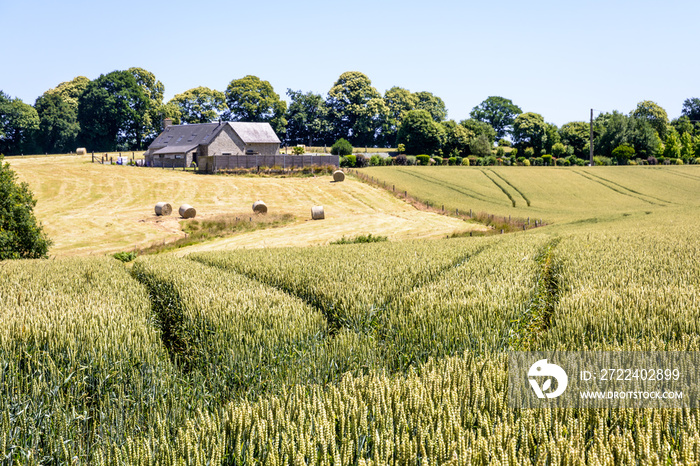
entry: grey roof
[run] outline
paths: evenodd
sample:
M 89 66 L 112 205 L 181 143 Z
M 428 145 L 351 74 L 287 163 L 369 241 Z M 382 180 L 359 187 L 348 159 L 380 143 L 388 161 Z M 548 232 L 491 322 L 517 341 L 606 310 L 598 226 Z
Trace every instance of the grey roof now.
M 280 144 L 281 142 L 269 123 L 229 122 L 230 123 L 210 123 L 168 126 L 154 141 L 148 148 L 147 154 L 185 154 L 200 145 L 208 145 L 221 130 L 228 124 L 238 135 L 245 144 L 260 143 L 273 143 Z
M 280 144 L 281 142 L 270 125 L 269 123 L 245 122 L 229 122 L 229 124 L 239 136 L 243 142 L 247 144 L 254 143 L 273 143 Z

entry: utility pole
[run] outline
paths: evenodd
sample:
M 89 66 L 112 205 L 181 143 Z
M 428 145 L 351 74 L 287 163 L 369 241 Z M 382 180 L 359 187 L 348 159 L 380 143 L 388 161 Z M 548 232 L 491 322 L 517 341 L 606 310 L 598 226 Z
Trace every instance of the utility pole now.
M 593 154 L 594 150 L 593 145 L 593 109 L 591 109 L 590 116 L 590 140 L 589 144 L 590 154 L 590 166 L 593 166 Z

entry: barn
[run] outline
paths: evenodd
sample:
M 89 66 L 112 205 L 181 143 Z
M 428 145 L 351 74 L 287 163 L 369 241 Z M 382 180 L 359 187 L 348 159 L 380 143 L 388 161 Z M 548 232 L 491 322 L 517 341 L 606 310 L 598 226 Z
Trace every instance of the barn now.
M 148 148 L 145 154 L 146 165 L 154 167 L 180 167 L 191 166 L 193 162 L 197 165 L 199 157 L 242 155 L 279 155 L 280 141 L 269 123 L 243 122 L 225 122 L 183 125 L 173 125 L 166 119 L 163 131 Z

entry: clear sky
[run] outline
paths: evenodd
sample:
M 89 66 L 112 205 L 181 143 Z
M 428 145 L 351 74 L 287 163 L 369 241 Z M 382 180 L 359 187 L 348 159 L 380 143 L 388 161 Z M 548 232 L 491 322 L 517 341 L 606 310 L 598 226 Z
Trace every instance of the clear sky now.
M 31 104 L 46 90 L 80 75 L 93 79 L 114 70 L 141 67 L 153 72 L 164 85 L 166 100 L 193 87 L 205 86 L 224 91 L 230 81 L 251 74 L 270 82 L 283 99 L 288 88 L 326 94 L 343 71 L 363 71 L 381 93 L 393 86 L 434 93 L 446 102 L 449 119 L 466 119 L 471 109 L 492 94 L 509 98 L 524 110 L 541 113 L 547 121 L 557 124 L 588 119 L 590 110 L 630 112 L 641 100 L 652 100 L 665 108 L 671 119 L 679 116 L 684 99 L 700 96 L 697 23 L 700 16 L 700 1 L 594 0 L 412 1 L 357 0 L 350 2 L 287 0 L 238 1 L 234 0 L 184 1 L 0 0 L 0 90 Z

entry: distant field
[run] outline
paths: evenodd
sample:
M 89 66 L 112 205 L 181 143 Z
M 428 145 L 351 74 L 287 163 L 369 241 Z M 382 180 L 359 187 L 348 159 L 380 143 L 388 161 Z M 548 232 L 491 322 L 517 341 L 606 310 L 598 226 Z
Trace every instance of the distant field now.
M 632 215 L 643 215 L 647 212 L 667 213 L 682 209 L 700 207 L 700 166 L 631 167 L 488 167 L 374 167 L 363 169 L 363 173 L 395 187 L 398 192 L 407 191 L 410 195 L 450 210 L 486 212 L 498 215 L 539 218 L 549 223 L 562 223 L 587 221 L 602 221 Z
M 35 211 L 54 243 L 50 251 L 53 256 L 101 254 L 146 247 L 155 242 L 171 241 L 184 236 L 176 214 L 179 205 L 186 203 L 196 207 L 199 218 L 208 218 L 223 214 L 251 215 L 253 202 L 262 198 L 272 212 L 293 214 L 298 221 L 285 227 L 237 235 L 215 247 L 302 246 L 327 243 L 342 237 L 369 233 L 388 236 L 392 239 L 443 237 L 454 232 L 482 228 L 459 220 L 417 210 L 380 189 L 349 179 L 342 183 L 333 183 L 329 176 L 302 178 L 267 178 L 200 175 L 175 170 L 92 164 L 89 156 L 35 156 L 6 158 L 21 180 L 28 182 L 38 201 Z M 175 215 L 168 217 L 156 217 L 153 210 L 156 202 L 171 202 Z M 309 221 L 312 205 L 324 205 L 326 220 L 318 222 Z

